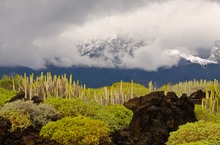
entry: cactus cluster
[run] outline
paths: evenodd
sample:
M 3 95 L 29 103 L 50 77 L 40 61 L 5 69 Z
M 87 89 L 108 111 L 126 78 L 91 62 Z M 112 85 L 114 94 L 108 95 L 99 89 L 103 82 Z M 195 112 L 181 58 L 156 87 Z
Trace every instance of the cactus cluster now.
M 25 92 L 25 98 L 28 99 L 32 99 L 32 97 L 36 95 L 37 96 L 42 97 L 40 98 L 45 99 L 52 96 L 57 98 L 59 97 L 63 98 L 82 97 L 84 94 L 85 90 L 85 86 L 83 87 L 79 85 L 79 82 L 72 81 L 72 74 L 68 79 L 67 76 L 65 74 L 60 76 L 54 75 L 53 75 L 49 72 L 44 75 L 42 72 L 40 76 L 38 76 L 34 77 L 34 74 L 32 74 L 29 76 L 28 77 L 25 73 L 20 82 L 14 83 L 13 84 L 13 88 L 18 88 L 18 91 L 21 90 Z M 16 87 L 17 84 L 20 87 Z
M 58 75 L 53 75 L 49 72 L 45 74 L 41 73 L 41 75 L 35 77 L 33 73 L 28 76 L 26 74 L 17 81 L 16 80 L 12 78 L 12 86 L 13 90 L 22 91 L 26 92 L 25 93 L 25 98 L 31 100 L 33 96 L 39 96 L 43 101 L 47 98 L 53 97 L 58 98 L 79 98 L 83 100 L 91 100 L 99 103 L 104 105 L 115 104 L 122 104 L 130 99 L 149 93 L 150 91 L 149 89 L 141 85 L 134 83 L 133 81 L 129 82 L 125 82 L 121 81 L 118 83 L 116 83 L 111 86 L 107 86 L 100 88 L 95 89 L 91 88 L 86 88 L 86 85 L 81 85 L 80 86 L 79 81 L 73 81 L 73 78 L 71 74 L 68 78 L 66 74 L 60 76 Z M 153 85 L 150 86 L 153 87 Z

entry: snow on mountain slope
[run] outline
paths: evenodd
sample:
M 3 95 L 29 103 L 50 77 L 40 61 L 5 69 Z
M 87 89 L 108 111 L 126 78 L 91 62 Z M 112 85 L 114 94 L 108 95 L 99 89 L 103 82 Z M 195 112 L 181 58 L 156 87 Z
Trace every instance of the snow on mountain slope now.
M 213 64 L 217 64 L 217 62 L 213 60 L 205 59 L 201 58 L 197 56 L 192 56 L 194 55 L 187 53 L 179 51 L 181 50 L 172 49 L 171 50 L 167 50 L 168 55 L 173 56 L 178 56 L 183 59 L 190 61 L 192 63 L 196 63 L 202 65 Z
M 139 37 L 134 35 L 130 35 L 124 36 L 115 35 L 104 39 L 96 40 L 92 40 L 87 42 L 83 42 L 77 46 L 79 51 L 80 55 L 84 57 L 88 57 L 94 60 L 103 61 L 114 66 L 116 66 L 120 65 L 123 57 L 128 56 L 133 57 L 133 52 L 137 49 L 146 45 L 146 42 Z
M 146 41 L 135 35 L 119 36 L 121 35 L 113 35 L 115 36 L 108 37 L 104 39 L 94 40 L 83 42 L 77 46 L 78 50 L 78 51 L 82 57 L 88 57 L 93 60 L 97 61 L 101 61 L 113 67 L 120 67 L 123 62 L 123 58 L 127 56 L 132 59 L 133 57 L 134 59 L 135 51 L 136 51 L 142 47 L 146 47 L 147 48 L 150 43 Z M 210 58 L 206 59 L 191 54 L 177 49 L 169 49 L 165 50 L 165 54 L 171 57 L 176 58 L 184 59 L 192 63 L 201 64 L 199 65 L 216 64 L 218 59 L 219 61 L 220 59 L 220 41 L 216 41 L 215 44 L 211 52 Z
M 220 62 L 220 40 L 216 41 L 215 42 L 215 43 L 211 50 L 209 59 L 217 62 Z

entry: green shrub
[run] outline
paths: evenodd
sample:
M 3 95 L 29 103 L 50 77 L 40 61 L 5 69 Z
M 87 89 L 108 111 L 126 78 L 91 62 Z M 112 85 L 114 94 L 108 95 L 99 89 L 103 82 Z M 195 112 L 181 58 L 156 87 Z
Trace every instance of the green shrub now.
M 12 125 L 10 131 L 12 132 L 18 129 L 24 129 L 30 126 L 31 125 L 31 121 L 29 120 L 28 116 L 26 116 L 23 112 L 19 111 L 8 111 L 3 113 L 1 112 L 0 111 L 0 116 L 4 116 L 2 117 L 9 119 L 9 121 L 10 121 Z
M 30 119 L 32 127 L 33 126 L 40 125 L 42 126 L 46 124 L 51 121 L 59 115 L 58 111 L 52 107 L 53 106 L 47 104 L 43 104 L 37 105 L 35 104 L 31 101 L 27 101 L 17 100 L 17 101 L 9 103 L 6 103 L 2 108 L 1 107 L 0 114 L 7 114 L 10 112 L 20 112 L 24 114 Z
M 122 105 L 108 105 L 110 106 L 106 106 L 101 109 L 97 111 L 97 117 L 96 115 L 95 119 L 99 119 L 108 123 L 112 131 L 118 130 L 124 128 L 128 126 L 132 118 L 133 114 L 134 113 Z
M 104 106 L 94 102 L 83 102 L 82 100 L 78 99 L 64 99 L 50 98 L 45 100 L 46 105 L 47 104 L 51 104 L 55 108 L 61 113 L 62 117 L 70 116 L 74 117 L 79 116 L 84 116 L 89 117 L 95 119 L 101 120 L 107 123 L 111 129 L 111 130 L 115 130 L 123 128 L 128 126 L 131 120 L 133 113 L 122 105 L 114 105 Z
M 220 123 L 220 119 L 219 115 L 216 115 L 205 109 L 202 109 L 201 105 L 195 105 L 195 107 L 194 112 L 195 110 L 196 117 L 198 120 L 202 120 L 208 122 L 213 122 Z
M 204 144 L 206 143 L 215 145 L 220 144 L 220 124 L 211 122 L 198 121 L 200 122 L 190 123 L 188 123 L 179 127 L 180 128 L 176 131 L 171 133 L 167 143 L 165 144 L 170 145 L 192 145 L 196 143 L 200 144 Z
M 2 88 L 0 88 L 0 106 L 1 106 L 7 101 L 8 101 L 17 94 L 17 93 L 18 92 L 9 90 Z
M 0 87 L 5 89 L 12 90 L 14 89 L 12 88 L 17 88 L 15 86 L 17 86 L 19 82 L 20 84 L 22 77 L 20 75 L 16 75 L 12 77 L 5 75 L 0 79 Z M 13 84 L 14 81 L 14 85 Z
M 51 105 L 59 111 L 62 118 L 63 117 L 70 116 L 75 117 L 80 115 L 89 117 L 94 118 L 92 117 L 96 116 L 97 110 L 104 106 L 97 103 L 89 102 L 83 102 L 82 100 L 74 98 L 72 99 L 53 98 L 52 98 L 52 97 L 47 99 L 43 102 L 46 104 L 50 104 Z
M 42 136 L 49 139 L 55 140 L 59 143 L 66 145 L 98 145 L 100 139 L 108 139 L 109 128 L 108 127 L 104 122 L 98 120 L 94 120 L 86 117 L 80 116 L 78 117 L 73 117 L 75 118 L 67 117 L 66 117 L 56 122 L 51 122 L 46 125 L 41 129 L 40 134 Z

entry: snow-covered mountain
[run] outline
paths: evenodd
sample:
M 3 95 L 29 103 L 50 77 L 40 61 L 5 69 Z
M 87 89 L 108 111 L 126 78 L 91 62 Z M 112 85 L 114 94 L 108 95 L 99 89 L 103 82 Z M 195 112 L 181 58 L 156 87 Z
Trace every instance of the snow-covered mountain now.
M 133 57 L 134 53 L 134 51 L 143 46 L 147 45 L 147 43 L 139 37 L 134 35 L 129 35 L 125 36 L 113 35 L 115 36 L 108 37 L 104 39 L 94 40 L 83 42 L 77 46 L 79 52 L 81 56 L 86 57 L 88 57 L 94 60 L 100 61 L 104 61 L 108 64 L 110 64 L 113 66 L 119 66 L 121 63 L 123 57 L 128 56 Z
M 209 59 L 217 62 L 220 62 L 220 40 L 216 41 L 215 42 L 215 43 L 211 50 Z
M 204 59 L 198 56 L 195 56 L 189 53 L 183 52 L 180 51 L 180 50 L 170 49 L 172 50 L 167 50 L 168 55 L 172 56 L 176 56 L 180 57 L 180 58 L 188 61 L 192 63 L 203 65 L 212 64 L 217 64 L 217 61 L 216 61 L 212 59 Z
M 135 57 L 134 56 L 136 51 L 142 47 L 147 47 L 150 43 L 151 42 L 147 42 L 139 37 L 135 35 L 129 35 L 125 36 L 113 35 L 115 36 L 108 37 L 104 39 L 94 40 L 83 42 L 77 46 L 78 50 L 78 51 L 82 57 L 88 57 L 93 60 L 98 61 L 105 62 L 108 66 L 110 63 L 110 66 L 115 67 L 120 66 L 123 61 L 124 56 L 128 56 L 131 58 Z M 199 64 L 201 65 L 214 64 L 218 63 L 219 60 L 220 62 L 220 41 L 216 41 L 211 52 L 210 53 L 210 57 L 206 59 L 191 54 L 186 52 L 184 52 L 178 49 L 166 49 L 164 53 L 169 56 L 173 58 L 179 58 L 179 60 L 185 60 L 191 63 Z

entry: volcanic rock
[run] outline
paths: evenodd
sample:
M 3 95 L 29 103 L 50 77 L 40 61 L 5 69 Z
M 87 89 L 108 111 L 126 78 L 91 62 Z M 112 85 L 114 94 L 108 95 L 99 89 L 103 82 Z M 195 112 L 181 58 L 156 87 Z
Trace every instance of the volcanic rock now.
M 130 100 L 123 105 L 134 112 L 134 114 L 131 122 L 128 128 L 120 131 L 115 132 L 112 136 L 113 143 L 117 145 L 164 145 L 168 138 L 171 131 L 177 130 L 179 126 L 188 122 L 193 122 L 197 121 L 194 111 L 194 103 L 184 93 L 179 99 L 174 92 L 170 92 L 165 95 L 164 92 L 154 92 L 139 98 L 135 98 Z
M 19 92 L 19 93 L 10 99 L 9 101 L 5 102 L 6 103 L 15 102 L 13 101 L 20 100 L 26 100 L 24 101 L 30 100 L 26 98 L 25 97 L 25 92 Z M 39 104 L 44 101 L 39 97 L 37 96 L 33 96 L 31 99 L 33 102 L 33 103 L 38 104 Z M 27 95 L 28 97 L 29 98 L 29 95 Z
M 201 104 L 202 103 L 202 99 L 205 98 L 206 94 L 206 93 L 201 90 L 199 90 L 195 92 L 190 95 L 189 97 L 191 100 L 191 102 L 192 100 L 194 104 Z

